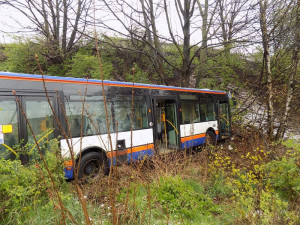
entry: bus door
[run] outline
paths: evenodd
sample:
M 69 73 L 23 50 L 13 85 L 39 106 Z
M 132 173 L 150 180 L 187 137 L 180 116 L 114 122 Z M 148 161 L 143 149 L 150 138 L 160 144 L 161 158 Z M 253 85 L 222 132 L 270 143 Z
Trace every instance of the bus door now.
M 219 101 L 219 105 L 218 109 L 219 113 L 219 135 L 221 139 L 226 138 L 230 136 L 231 129 L 230 124 L 230 119 L 229 102 L 227 101 Z
M 179 125 L 177 107 L 175 99 L 165 99 L 157 98 L 152 100 L 153 105 L 154 119 L 155 147 L 158 151 L 165 152 L 171 150 L 179 149 L 179 134 L 178 123 Z
M 26 92 L 25 95 L 17 96 L 18 102 L 16 100 L 14 96 L 0 96 L 0 157 L 3 157 L 7 159 L 13 159 L 20 155 L 21 162 L 25 164 L 29 161 L 29 156 L 36 152 L 36 145 L 31 131 L 21 111 L 25 112 L 27 119 L 40 146 L 54 137 L 54 121 L 53 114 L 46 97 L 34 96 L 28 96 Z M 15 146 L 22 142 L 22 147 L 27 146 L 26 150 L 19 153 Z M 51 104 L 53 104 L 53 97 L 50 97 Z M 20 103 L 22 108 L 18 107 Z M 29 146 L 24 144 L 29 143 Z
M 19 111 L 14 96 L 0 96 L 0 157 L 4 157 L 6 159 L 15 159 L 17 154 L 13 148 L 13 146 L 17 145 L 19 142 L 19 136 L 20 122 Z
M 54 134 L 55 131 L 54 126 L 55 119 L 47 98 L 38 96 L 24 96 L 25 103 L 23 104 L 24 110 L 26 114 L 27 119 L 32 129 L 32 132 L 30 128 L 26 123 L 25 133 L 27 133 L 27 137 L 24 140 L 30 144 L 29 149 L 30 153 L 37 150 L 35 146 L 36 146 L 33 134 L 35 135 L 38 142 L 40 146 L 43 144 L 47 144 L 49 140 L 53 139 L 55 135 Z M 50 102 L 54 109 L 56 108 L 54 104 L 54 98 L 50 96 Z

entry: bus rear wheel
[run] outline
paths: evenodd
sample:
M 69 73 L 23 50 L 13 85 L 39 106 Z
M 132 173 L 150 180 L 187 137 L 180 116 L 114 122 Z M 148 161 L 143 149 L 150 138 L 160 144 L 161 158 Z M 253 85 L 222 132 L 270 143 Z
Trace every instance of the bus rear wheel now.
M 216 144 L 216 136 L 214 132 L 210 130 L 208 130 L 206 134 L 205 142 L 205 146 L 215 146 Z
M 79 163 L 78 172 L 78 178 L 81 179 L 85 179 L 96 178 L 101 177 L 106 175 L 108 170 L 107 163 L 107 161 L 104 155 L 98 152 L 90 152 L 82 156 Z

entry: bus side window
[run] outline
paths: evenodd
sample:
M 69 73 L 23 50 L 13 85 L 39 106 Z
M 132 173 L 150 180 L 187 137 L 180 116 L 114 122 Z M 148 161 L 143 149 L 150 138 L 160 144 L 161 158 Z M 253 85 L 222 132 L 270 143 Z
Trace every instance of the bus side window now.
M 81 116 L 82 104 L 81 102 L 73 101 L 69 101 L 67 102 L 66 103 L 66 108 L 65 110 L 67 118 L 68 116 L 67 132 L 68 132 L 70 128 L 70 134 L 68 133 L 69 136 L 74 137 L 80 137 L 81 130 L 80 129 L 81 124 L 80 120 Z
M 207 113 L 208 121 L 212 121 L 215 120 L 215 116 L 214 105 L 213 101 L 210 99 L 207 103 Z
M 83 125 L 82 130 L 83 132 L 83 136 L 90 135 L 107 134 L 106 117 L 105 110 L 103 101 L 97 96 L 91 96 L 90 99 L 86 98 L 87 100 L 83 103 L 80 98 L 76 101 L 70 101 L 66 102 L 66 115 L 67 115 L 72 137 L 80 137 L 81 133 L 81 125 Z M 113 125 L 111 119 L 111 103 L 107 102 L 108 119 L 110 127 L 110 132 L 113 132 Z M 83 114 L 81 113 L 84 109 Z M 80 97 L 79 95 L 75 97 Z
M 44 132 L 45 132 L 49 129 L 54 129 L 54 126 L 53 121 L 54 123 L 53 113 L 50 107 L 49 103 L 47 99 L 43 97 L 26 97 L 26 114 L 28 121 L 29 122 L 34 133 L 35 136 L 40 135 Z M 27 125 L 28 141 L 29 142 L 34 144 L 33 135 L 29 127 Z M 48 135 L 47 135 L 46 139 L 49 140 L 53 138 L 54 134 L 52 133 Z M 53 105 L 53 101 L 49 102 Z
M 87 118 L 88 124 L 87 128 L 88 132 L 87 134 L 90 135 L 94 135 L 105 134 L 108 132 L 107 129 L 107 125 L 105 109 L 104 102 L 102 101 L 90 101 L 92 102 L 87 102 L 85 109 L 85 113 L 87 114 Z M 108 121 L 110 128 L 110 132 L 113 132 L 113 126 L 111 110 L 111 102 L 107 101 L 106 104 L 108 116 Z
M 182 123 L 185 124 L 189 124 L 196 123 L 200 122 L 200 115 L 199 106 L 198 102 L 188 101 L 182 101 L 181 105 L 182 109 Z
M 215 119 L 214 104 L 212 100 L 213 99 L 206 98 L 208 99 L 200 99 L 200 108 L 201 122 L 204 122 L 216 120 Z
M 143 129 L 148 128 L 148 124 L 147 109 L 146 101 L 136 101 L 134 104 L 134 115 L 133 120 L 134 118 L 134 122 L 136 125 L 136 129 Z
M 115 101 L 114 103 L 115 121 L 118 122 L 118 132 L 129 131 L 131 130 L 131 116 L 132 106 L 129 96 L 127 100 L 121 101 Z M 133 130 L 144 129 L 148 128 L 148 124 L 147 109 L 146 101 L 141 101 L 139 100 L 134 102 L 133 111 L 133 117 L 132 126 Z
M 207 122 L 208 121 L 207 114 L 206 103 L 202 103 L 201 101 L 200 105 L 200 108 L 201 122 Z

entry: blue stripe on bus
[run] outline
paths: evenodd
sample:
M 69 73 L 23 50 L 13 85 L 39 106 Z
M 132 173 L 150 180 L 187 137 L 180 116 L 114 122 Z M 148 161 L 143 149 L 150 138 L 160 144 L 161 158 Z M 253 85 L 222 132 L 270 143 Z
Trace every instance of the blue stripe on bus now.
M 131 156 L 132 156 L 132 160 L 133 162 L 138 161 L 139 161 L 143 160 L 145 156 L 150 156 L 150 157 L 154 155 L 154 150 L 152 149 L 145 149 L 147 150 L 143 150 L 138 152 L 128 153 L 127 158 L 127 160 L 130 164 L 131 160 Z
M 154 150 L 152 149 L 147 149 L 145 150 L 144 150 L 136 152 L 131 153 L 127 153 L 127 162 L 131 163 L 131 154 L 132 156 L 132 160 L 133 158 L 132 162 L 140 161 L 144 159 L 145 156 L 150 157 L 154 155 Z M 108 161 L 109 166 L 111 165 L 111 161 L 112 161 L 114 166 L 117 165 L 116 158 L 120 159 L 120 156 L 114 156 L 113 159 L 109 158 Z
M 198 92 L 200 91 L 212 93 L 217 93 L 224 94 L 227 92 L 222 91 L 203 89 L 188 88 L 171 86 L 160 85 L 144 84 L 140 83 L 136 83 L 133 85 L 140 86 L 146 88 L 156 88 L 167 89 L 171 88 L 176 90 L 187 91 L 193 91 Z M 54 76 L 44 75 L 44 79 L 55 80 L 61 80 L 79 82 L 87 82 L 87 79 L 82 78 L 62 77 Z M 9 76 L 19 77 L 30 78 L 42 79 L 42 75 L 38 75 L 24 74 L 20 73 L 20 74 L 5 72 L 0 72 L 0 75 Z M 126 85 L 132 85 L 132 83 L 128 82 L 112 81 L 108 81 L 104 80 L 103 83 L 105 84 Z M 103 82 L 101 80 L 89 79 L 88 81 L 90 82 L 97 83 L 101 84 Z
M 206 137 L 202 137 L 204 138 L 200 138 L 187 141 L 181 143 L 181 147 L 182 149 L 195 147 L 200 145 L 204 144 L 205 140 Z M 219 138 L 219 135 L 216 135 L 216 140 L 220 139 Z
M 187 141 L 181 143 L 181 147 L 182 149 L 195 147 L 201 145 L 205 142 L 205 137 L 200 138 Z

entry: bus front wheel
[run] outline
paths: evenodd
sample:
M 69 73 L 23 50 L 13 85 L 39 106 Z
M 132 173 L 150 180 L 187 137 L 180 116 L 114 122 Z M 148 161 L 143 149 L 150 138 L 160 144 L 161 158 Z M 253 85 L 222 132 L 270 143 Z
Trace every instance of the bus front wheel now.
M 100 177 L 106 175 L 107 171 L 107 161 L 104 155 L 98 152 L 90 152 L 84 155 L 83 155 L 79 162 L 78 173 L 78 178 L 80 179 L 84 178 L 82 179 L 88 178 L 86 179 Z
M 215 146 L 216 144 L 216 136 L 214 132 L 210 130 L 208 130 L 206 134 L 205 142 L 205 146 Z

